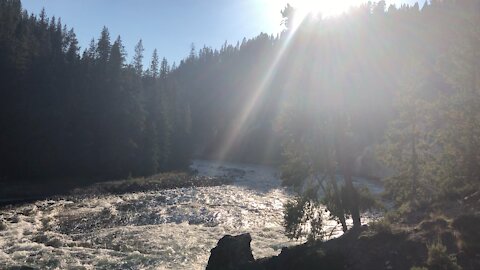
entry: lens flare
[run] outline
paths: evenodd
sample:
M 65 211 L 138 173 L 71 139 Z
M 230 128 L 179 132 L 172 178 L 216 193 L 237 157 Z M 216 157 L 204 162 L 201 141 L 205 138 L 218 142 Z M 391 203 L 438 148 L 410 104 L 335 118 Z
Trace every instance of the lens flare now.
M 325 17 L 332 17 L 340 15 L 345 12 L 350 8 L 361 4 L 367 2 L 366 0 L 293 0 L 289 3 L 296 9 L 296 18 L 295 24 L 300 24 L 305 17 L 309 15 Z
M 235 144 L 240 138 L 246 126 L 248 119 L 252 117 L 255 106 L 258 104 L 258 101 L 270 84 L 273 77 L 278 67 L 278 66 L 290 44 L 290 42 L 298 27 L 296 27 L 287 33 L 287 37 L 285 41 L 281 46 L 278 53 L 274 58 L 272 63 L 267 71 L 263 76 L 262 80 L 255 88 L 254 93 L 250 96 L 247 104 L 239 116 L 235 120 L 235 127 L 228 131 L 226 138 L 222 143 L 217 155 L 219 160 L 226 160 L 231 153 L 233 149 Z

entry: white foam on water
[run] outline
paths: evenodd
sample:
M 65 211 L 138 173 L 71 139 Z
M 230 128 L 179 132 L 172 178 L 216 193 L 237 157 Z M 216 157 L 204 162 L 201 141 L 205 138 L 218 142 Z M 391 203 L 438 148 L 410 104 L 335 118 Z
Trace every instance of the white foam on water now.
M 249 232 L 252 236 L 252 250 L 256 258 L 278 255 L 282 247 L 300 244 L 285 237 L 283 224 L 283 204 L 293 196 L 289 190 L 281 187 L 277 170 L 267 166 L 226 163 L 217 163 L 210 161 L 195 161 L 192 167 L 196 169 L 200 175 L 233 177 L 236 181 L 231 185 L 212 187 L 185 188 L 148 192 L 143 192 L 120 195 L 108 195 L 85 199 L 74 198 L 59 200 L 42 201 L 0 211 L 0 218 L 7 227 L 0 231 L 0 265 L 11 266 L 27 265 L 44 269 L 63 269 L 67 268 L 90 269 L 205 269 L 210 252 L 220 238 L 227 234 L 234 235 Z M 327 230 L 337 225 L 335 221 L 326 221 Z M 338 226 L 332 236 L 341 236 L 341 230 Z

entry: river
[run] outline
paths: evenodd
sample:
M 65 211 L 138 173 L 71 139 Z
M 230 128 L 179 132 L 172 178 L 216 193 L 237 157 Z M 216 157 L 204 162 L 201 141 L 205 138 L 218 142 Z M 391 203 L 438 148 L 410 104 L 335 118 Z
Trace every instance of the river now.
M 24 205 L 4 208 L 0 210 L 0 266 L 31 266 L 41 269 L 204 269 L 208 260 L 210 250 L 223 235 L 249 232 L 252 236 L 252 247 L 255 258 L 277 255 L 283 247 L 301 243 L 287 239 L 282 226 L 283 214 L 283 204 L 293 195 L 289 190 L 280 186 L 277 170 L 267 166 L 238 164 L 196 160 L 192 166 L 200 175 L 211 176 L 226 176 L 234 178 L 234 184 L 214 187 L 184 188 L 151 192 L 144 192 L 119 195 L 107 195 L 90 198 L 67 198 L 52 200 L 46 200 Z M 341 235 L 340 228 L 332 221 L 327 221 L 327 230 L 334 230 L 333 237 Z M 375 191 L 379 188 L 367 181 L 356 179 L 357 184 L 365 184 Z M 368 223 L 369 217 L 363 218 Z

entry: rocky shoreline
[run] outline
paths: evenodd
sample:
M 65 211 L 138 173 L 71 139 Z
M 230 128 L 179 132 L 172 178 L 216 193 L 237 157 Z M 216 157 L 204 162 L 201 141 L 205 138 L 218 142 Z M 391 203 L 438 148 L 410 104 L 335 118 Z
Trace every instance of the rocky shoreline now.
M 432 261 L 431 246 L 436 243 L 441 243 L 445 248 L 445 254 L 461 267 L 456 269 L 471 270 L 480 269 L 480 231 L 480 215 L 462 215 L 452 220 L 440 217 L 423 221 L 413 228 L 403 230 L 399 229 L 393 230 L 389 227 L 376 225 L 363 227 L 355 230 L 350 230 L 341 237 L 324 242 L 320 241 L 283 249 L 278 256 L 254 260 L 250 247 L 251 238 L 249 234 L 234 236 L 226 236 L 219 241 L 217 247 L 212 249 L 206 270 L 285 270 L 290 269 L 301 270 L 314 269 L 343 270 L 392 269 L 396 270 L 425 269 L 453 269 L 446 266 L 442 268 L 431 267 Z

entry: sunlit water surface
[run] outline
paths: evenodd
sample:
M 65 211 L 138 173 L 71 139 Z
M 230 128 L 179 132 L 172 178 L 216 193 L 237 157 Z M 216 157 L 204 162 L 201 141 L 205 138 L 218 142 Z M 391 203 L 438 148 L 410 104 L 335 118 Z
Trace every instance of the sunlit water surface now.
M 219 239 L 226 234 L 251 233 L 253 254 L 256 258 L 277 255 L 284 246 L 299 244 L 285 237 L 282 225 L 283 205 L 292 195 L 289 190 L 281 187 L 277 171 L 270 167 L 229 163 L 220 164 L 210 161 L 194 161 L 193 166 L 201 175 L 212 176 L 227 176 L 235 179 L 232 185 L 213 187 L 187 188 L 149 192 L 102 196 L 91 198 L 71 198 L 38 202 L 21 206 L 0 210 L 0 266 L 15 266 L 26 265 L 44 269 L 204 269 L 208 260 L 210 249 L 214 247 Z M 340 228 L 333 221 L 329 221 L 326 226 L 328 231 L 334 230 L 333 237 L 341 234 Z M 378 188 L 367 182 L 359 181 L 373 189 Z

